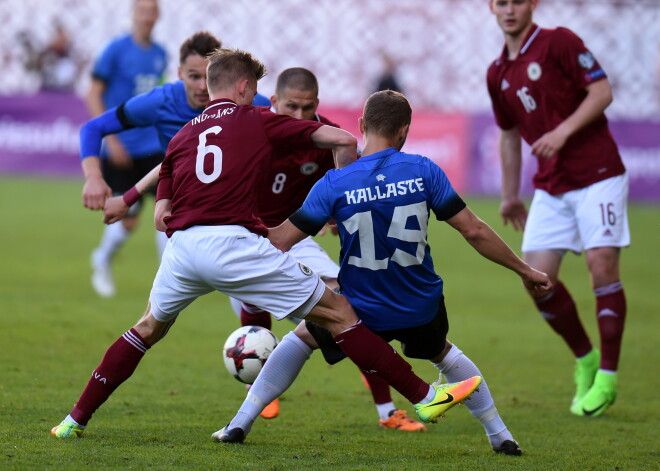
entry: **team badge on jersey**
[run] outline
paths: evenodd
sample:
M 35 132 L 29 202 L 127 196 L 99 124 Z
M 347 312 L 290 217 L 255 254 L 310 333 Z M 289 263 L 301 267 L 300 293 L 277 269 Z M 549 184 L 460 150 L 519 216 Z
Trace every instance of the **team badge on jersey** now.
M 533 63 L 530 63 L 527 69 L 527 73 L 530 80 L 535 81 L 536 81 L 540 78 L 542 74 L 542 70 L 540 65 L 536 62 L 531 62 Z
M 501 83 L 501 89 L 502 91 L 506 90 L 510 87 L 510 83 L 505 79 L 503 79 Z
M 381 182 L 385 180 L 386 178 L 386 176 L 382 174 L 380 174 L 376 176 L 377 181 Z
M 300 172 L 304 175 L 310 175 L 317 171 L 318 167 L 318 164 L 314 162 L 307 162 L 300 167 Z
M 300 262 L 298 262 L 299 267 L 304 275 L 308 276 L 312 276 L 313 272 L 309 267 L 304 264 Z
M 578 61 L 581 67 L 588 70 L 591 69 L 594 65 L 596 61 L 594 57 L 591 52 L 587 51 L 583 53 L 581 53 L 578 57 Z

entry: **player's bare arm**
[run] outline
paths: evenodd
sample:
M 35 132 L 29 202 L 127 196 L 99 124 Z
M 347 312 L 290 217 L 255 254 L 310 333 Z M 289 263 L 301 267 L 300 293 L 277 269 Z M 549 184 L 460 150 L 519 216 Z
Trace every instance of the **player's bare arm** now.
M 108 198 L 105 203 L 104 210 L 104 223 L 111 224 L 123 219 L 126 215 L 131 205 L 135 203 L 134 199 L 138 199 L 150 188 L 155 187 L 158 181 L 161 165 L 155 167 L 140 180 L 136 184 L 131 190 L 127 191 L 124 195 L 115 197 Z
M 93 210 L 103 209 L 104 204 L 106 199 L 112 195 L 112 191 L 102 176 L 100 158 L 95 156 L 85 157 L 81 162 L 82 169 L 85 179 L 82 196 L 83 204 L 86 207 Z
M 343 168 L 356 160 L 357 156 L 357 140 L 352 134 L 344 130 L 327 125 L 323 125 L 311 134 L 311 138 L 315 145 L 320 148 L 332 148 L 336 168 Z
M 171 199 L 161 199 L 156 202 L 154 214 L 154 220 L 155 228 L 159 231 L 164 232 L 167 230 L 167 226 L 164 221 L 164 218 L 171 215 Z
M 511 223 L 515 230 L 523 230 L 524 228 L 527 216 L 527 211 L 524 204 L 519 196 L 520 183 L 522 160 L 521 137 L 516 127 L 508 130 L 502 130 L 499 143 L 502 166 L 502 199 L 500 207 L 500 211 L 504 224 Z
M 272 244 L 274 246 L 283 252 L 286 252 L 290 250 L 292 246 L 306 238 L 309 235 L 299 229 L 288 219 L 275 228 L 269 228 L 268 238 Z
M 466 207 L 447 221 L 454 229 L 458 230 L 468 243 L 474 247 L 482 256 L 515 272 L 520 276 L 526 288 L 535 294 L 542 294 L 551 291 L 552 283 L 547 275 L 532 268 L 516 255 L 491 227 L 475 215 L 470 209 Z
M 533 155 L 545 158 L 552 158 L 563 147 L 569 137 L 593 121 L 600 116 L 613 100 L 611 86 L 607 79 L 603 79 L 590 84 L 586 87 L 587 95 L 578 108 L 567 118 L 554 129 L 540 137 L 537 141 L 533 143 L 531 150 Z

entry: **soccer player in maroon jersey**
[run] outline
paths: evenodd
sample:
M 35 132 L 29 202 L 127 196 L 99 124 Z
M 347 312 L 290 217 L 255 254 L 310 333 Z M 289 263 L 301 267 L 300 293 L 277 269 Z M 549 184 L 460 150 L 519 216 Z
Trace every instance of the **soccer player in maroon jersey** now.
M 268 171 L 258 186 L 258 213 L 267 227 L 277 227 L 299 208 L 314 184 L 329 170 L 335 168 L 332 152 L 327 149 L 303 149 L 297 150 L 283 148 L 275 150 L 276 154 L 282 153 L 281 158 L 273 158 Z M 319 122 L 336 127 L 340 127 L 318 113 L 318 82 L 314 74 L 308 69 L 297 67 L 283 70 L 277 78 L 275 94 L 271 98 L 272 110 L 279 114 L 287 115 L 299 119 Z M 408 417 L 406 411 L 395 407 L 388 384 L 376 375 L 365 375 L 365 380 L 370 390 L 379 415 L 380 427 L 406 431 L 422 431 L 427 429 L 423 424 Z M 330 289 L 339 289 L 337 279 L 339 267 L 312 238 L 308 237 L 294 246 L 289 252 L 296 259 L 309 267 L 320 276 Z M 270 329 L 272 325 L 271 314 L 254 306 L 238 302 L 232 298 L 232 306 L 240 317 L 242 325 L 257 325 Z M 279 413 L 279 402 L 276 398 L 259 414 L 265 418 L 275 418 Z
M 616 399 L 617 371 L 626 311 L 626 303 L 619 271 L 620 248 L 630 244 L 626 210 L 628 189 L 627 175 L 616 145 L 609 131 L 604 111 L 612 100 L 611 88 L 604 71 L 579 37 L 566 28 L 542 29 L 531 19 L 538 0 L 491 0 L 490 8 L 504 34 L 505 46 L 502 54 L 488 69 L 487 82 L 497 123 L 501 129 L 502 199 L 500 211 L 505 224 L 510 222 L 516 230 L 524 229 L 522 249 L 526 262 L 551 276 L 555 289 L 542 297 L 533 297 L 538 310 L 550 325 L 565 341 L 577 359 L 575 372 L 576 392 L 570 408 L 571 412 L 580 416 L 600 416 Z M 576 253 L 584 251 L 596 300 L 596 313 L 600 336 L 600 351 L 593 347 L 580 320 L 572 297 L 558 278 L 561 261 L 567 249 Z M 521 163 L 521 138 L 527 142 L 538 161 L 538 169 L 533 179 L 535 191 L 529 214 L 518 195 Z
M 318 323 L 330 331 L 344 353 L 363 370 L 379 375 L 412 403 L 423 422 L 432 421 L 469 396 L 482 381 L 479 375 L 458 383 L 430 385 L 414 374 L 410 365 L 393 349 L 359 320 L 346 298 L 330 290 L 312 270 L 274 247 L 265 237 L 267 229 L 256 214 L 257 204 L 255 188 L 261 169 L 266 168 L 277 146 L 332 148 L 337 168 L 345 166 L 355 160 L 357 141 L 351 134 L 334 127 L 281 115 L 250 105 L 257 92 L 257 82 L 265 73 L 264 65 L 246 52 L 232 49 L 219 49 L 208 59 L 207 80 L 211 101 L 202 114 L 190 121 L 170 142 L 160 173 L 155 214 L 156 228 L 166 231 L 169 237 L 144 315 L 135 325 L 110 346 L 71 412 L 51 433 L 59 438 L 80 437 L 92 415 L 108 398 L 117 387 L 130 377 L 148 349 L 165 336 L 181 311 L 198 297 L 216 290 L 271 312 L 279 320 L 291 315 Z M 223 441 L 242 442 L 245 434 L 239 427 L 223 435 Z

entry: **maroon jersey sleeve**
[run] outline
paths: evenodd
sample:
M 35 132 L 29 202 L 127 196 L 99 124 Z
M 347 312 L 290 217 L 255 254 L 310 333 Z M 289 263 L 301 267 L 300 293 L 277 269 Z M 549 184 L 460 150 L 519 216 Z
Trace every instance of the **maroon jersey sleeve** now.
M 586 47 L 581 39 L 571 31 L 565 28 L 559 27 L 552 31 L 551 46 L 549 52 L 559 66 L 567 76 L 571 77 L 577 88 L 583 88 L 592 83 L 607 77 L 603 69 L 593 55 Z
M 280 145 L 292 145 L 297 147 L 306 146 L 312 148 L 316 147 L 311 139 L 311 134 L 323 125 L 322 123 L 313 121 L 296 119 L 285 115 L 281 115 L 274 113 L 267 109 L 262 109 L 260 118 L 267 138 L 275 148 Z
M 489 68 L 487 74 L 487 84 L 488 90 L 491 100 L 492 107 L 497 125 L 502 129 L 506 130 L 511 129 L 515 126 L 515 122 L 509 117 L 500 101 L 501 94 L 498 91 L 498 87 L 502 88 L 502 79 L 497 72 L 498 68 L 494 62 Z
M 172 178 L 171 159 L 166 156 L 162 163 L 159 175 L 158 185 L 157 186 L 156 201 L 163 199 L 171 199 L 173 194 L 172 183 Z M 166 155 L 169 155 L 169 144 L 168 147 L 168 151 Z

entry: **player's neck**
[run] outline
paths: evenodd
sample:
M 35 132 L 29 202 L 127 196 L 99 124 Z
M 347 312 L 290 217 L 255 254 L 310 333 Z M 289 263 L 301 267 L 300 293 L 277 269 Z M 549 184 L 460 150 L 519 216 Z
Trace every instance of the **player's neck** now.
M 362 152 L 363 156 L 371 155 L 391 147 L 396 147 L 398 144 L 395 139 L 385 137 L 377 135 L 368 134 L 364 136 L 365 142 Z
M 133 40 L 138 44 L 144 47 L 147 47 L 151 45 L 151 38 L 150 34 L 145 34 L 139 31 L 133 31 L 132 36 Z
M 510 60 L 514 60 L 517 58 L 525 40 L 527 38 L 530 31 L 534 24 L 530 22 L 525 28 L 515 35 L 511 34 L 505 34 L 505 42 L 507 49 L 507 58 Z

